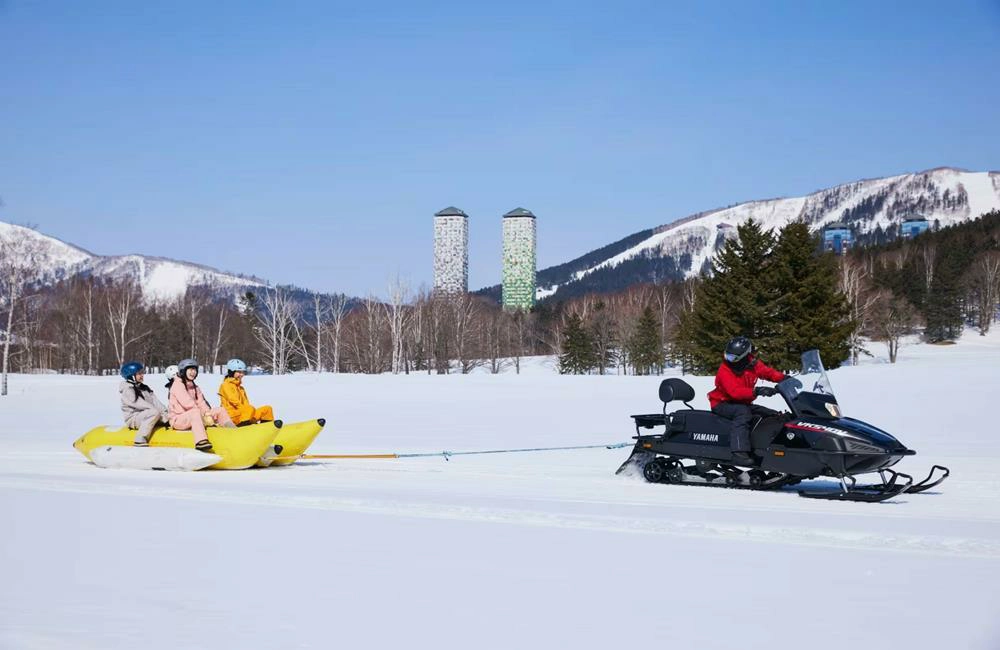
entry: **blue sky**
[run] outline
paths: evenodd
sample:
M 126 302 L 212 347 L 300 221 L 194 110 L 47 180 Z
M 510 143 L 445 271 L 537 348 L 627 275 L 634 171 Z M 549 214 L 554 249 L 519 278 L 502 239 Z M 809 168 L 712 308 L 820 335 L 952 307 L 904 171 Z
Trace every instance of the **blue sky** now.
M 415 286 L 431 281 L 432 214 L 452 204 L 471 214 L 470 284 L 475 288 L 499 282 L 501 214 L 520 205 L 538 214 L 540 268 L 559 263 L 631 233 L 699 211 L 756 198 L 797 195 L 842 182 L 948 165 L 980 170 L 1000 167 L 1000 1 L 672 3 L 666 2 L 455 2 L 57 2 L 0 1 L 0 220 L 35 223 L 43 231 L 102 254 L 139 253 L 174 257 L 325 291 L 379 292 L 397 271 Z

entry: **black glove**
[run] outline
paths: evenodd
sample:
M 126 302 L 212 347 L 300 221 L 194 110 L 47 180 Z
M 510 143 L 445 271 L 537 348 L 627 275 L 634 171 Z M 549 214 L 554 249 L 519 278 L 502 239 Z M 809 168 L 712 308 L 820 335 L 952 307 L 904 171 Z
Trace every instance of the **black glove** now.
M 755 395 L 759 397 L 767 397 L 774 396 L 778 392 L 775 388 L 767 386 L 759 386 L 754 389 Z
M 797 378 L 790 376 L 786 376 L 782 383 L 784 383 L 788 386 L 797 390 L 803 387 L 802 383 Z

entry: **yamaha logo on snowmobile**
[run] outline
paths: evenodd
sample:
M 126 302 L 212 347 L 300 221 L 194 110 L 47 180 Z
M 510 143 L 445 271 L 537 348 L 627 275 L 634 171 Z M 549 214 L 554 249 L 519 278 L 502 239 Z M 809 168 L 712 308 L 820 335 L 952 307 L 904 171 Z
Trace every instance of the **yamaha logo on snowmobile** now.
M 719 434 L 696 433 L 692 433 L 691 436 L 693 441 L 706 442 L 719 442 Z

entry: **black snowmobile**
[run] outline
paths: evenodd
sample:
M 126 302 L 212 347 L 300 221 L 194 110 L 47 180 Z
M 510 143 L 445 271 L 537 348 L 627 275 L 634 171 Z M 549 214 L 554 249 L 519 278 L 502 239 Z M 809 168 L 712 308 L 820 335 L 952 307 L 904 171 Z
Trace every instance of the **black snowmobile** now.
M 636 467 L 649 482 L 715 486 L 762 490 L 772 490 L 822 476 L 839 479 L 839 490 L 799 490 L 799 496 L 822 499 L 871 502 L 883 501 L 904 493 L 922 492 L 940 484 L 950 473 L 946 467 L 934 465 L 927 477 L 918 483 L 909 475 L 890 469 L 904 457 L 916 454 L 891 435 L 862 421 L 843 417 L 817 351 L 802 354 L 802 372 L 777 384 L 777 390 L 787 403 L 790 412 L 751 421 L 752 452 L 748 462 L 744 455 L 735 458 L 730 449 L 731 421 L 708 411 L 695 410 L 688 404 L 695 396 L 695 390 L 680 378 L 668 378 L 660 384 L 659 395 L 664 404 L 662 413 L 632 416 L 636 426 L 636 443 L 631 455 L 619 469 L 618 474 Z M 859 485 L 854 476 L 875 472 L 879 474 L 881 483 L 872 485 Z M 667 413 L 667 404 L 674 401 L 683 402 L 687 408 Z M 664 433 L 643 434 L 642 430 L 663 427 Z

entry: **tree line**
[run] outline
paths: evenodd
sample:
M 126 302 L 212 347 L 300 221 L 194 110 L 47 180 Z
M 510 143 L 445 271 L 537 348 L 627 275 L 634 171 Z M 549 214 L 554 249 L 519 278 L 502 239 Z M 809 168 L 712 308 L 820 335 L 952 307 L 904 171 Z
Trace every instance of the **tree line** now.
M 894 362 L 905 336 L 920 333 L 931 343 L 955 338 L 968 325 L 986 334 L 996 317 L 1000 289 L 1000 213 L 994 212 L 977 220 L 835 257 L 825 252 L 803 223 L 792 223 L 773 233 L 751 220 L 737 228 L 736 236 L 721 241 L 705 275 L 694 279 L 637 284 L 620 291 L 543 302 L 530 312 L 502 310 L 490 297 L 473 295 L 437 296 L 423 290 L 412 292 L 400 278 L 390 281 L 385 298 L 314 294 L 290 287 L 257 288 L 235 295 L 219 288 L 190 286 L 184 295 L 171 300 L 149 301 L 134 282 L 82 277 L 41 281 L 46 255 L 29 236 L 0 241 L 0 330 L 5 394 L 7 372 L 50 371 L 107 375 L 132 358 L 160 368 L 191 356 L 210 367 L 236 356 L 268 372 L 449 373 L 520 371 L 525 356 L 553 355 L 562 373 L 656 374 L 670 364 L 691 372 L 713 372 L 730 336 L 751 336 L 769 363 L 784 369 L 796 369 L 800 352 L 817 347 L 831 366 L 869 354 L 873 340 L 885 343 Z
M 911 239 L 898 239 L 880 246 L 856 249 L 842 259 L 841 282 L 858 326 L 855 331 L 886 341 L 890 348 L 890 358 L 894 362 L 902 336 L 920 333 L 926 341 L 933 343 L 952 341 L 968 326 L 985 335 L 997 318 L 1000 299 L 1000 211 L 992 211 L 977 219 L 946 227 L 929 230 Z M 852 356 L 856 359 L 863 351 L 860 336 L 852 340 Z
M 802 351 L 817 348 L 830 368 L 872 354 L 873 343 L 885 344 L 890 362 L 896 363 L 903 340 L 918 335 L 931 344 L 953 340 L 968 326 L 985 335 L 1000 315 L 1000 212 L 994 211 L 974 220 L 943 228 L 937 227 L 910 239 L 897 238 L 838 257 L 824 251 L 821 242 L 803 223 L 793 222 L 776 232 L 766 231 L 753 219 L 737 227 L 736 236 L 719 243 L 705 275 L 681 282 L 635 286 L 619 294 L 593 295 L 547 307 L 562 312 L 560 371 L 574 373 L 606 372 L 609 367 L 641 374 L 672 365 L 689 372 L 714 373 L 727 340 L 736 335 L 750 336 L 768 363 L 786 370 L 798 369 Z M 608 322 L 603 310 L 616 316 Z

